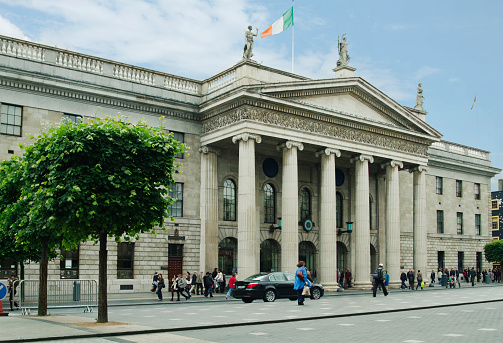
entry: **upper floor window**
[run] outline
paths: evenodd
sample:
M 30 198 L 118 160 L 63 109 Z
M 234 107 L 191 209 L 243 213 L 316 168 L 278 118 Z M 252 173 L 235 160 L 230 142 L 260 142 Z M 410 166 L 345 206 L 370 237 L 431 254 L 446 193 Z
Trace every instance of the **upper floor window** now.
M 481 215 L 479 214 L 475 214 L 475 234 L 480 236 L 481 234 Z
M 301 204 L 300 205 L 300 213 L 301 221 L 305 221 L 307 219 L 311 219 L 311 195 L 308 189 L 304 188 L 301 191 L 300 200 Z
M 456 197 L 462 197 L 462 181 L 460 180 L 456 180 Z
M 437 233 L 443 234 L 444 232 L 444 214 L 443 210 L 437 210 Z
M 497 216 L 493 216 L 492 219 L 492 230 L 499 230 L 499 217 Z
M 476 200 L 480 200 L 481 198 L 481 194 L 480 194 L 481 192 L 480 183 L 476 183 L 474 184 L 475 188 L 474 195 Z
M 117 279 L 130 279 L 134 278 L 134 249 L 135 243 L 126 242 L 118 243 L 117 252 Z
M 457 212 L 457 233 L 458 235 L 462 235 L 463 233 L 463 213 L 459 212 Z
M 264 222 L 267 223 L 275 223 L 275 191 L 272 185 L 267 183 L 264 187 Z
M 175 182 L 170 185 L 168 195 L 176 201 L 173 204 L 169 205 L 168 209 L 170 210 L 170 214 L 174 217 L 183 217 L 183 183 L 179 183 Z
M 5 104 L 1 104 L 0 115 L 0 133 L 3 134 L 17 136 L 21 136 L 22 114 L 22 107 L 18 106 Z
M 436 179 L 436 194 L 443 194 L 443 178 L 437 176 Z
M 494 199 L 496 200 L 492 200 L 491 203 L 492 210 L 498 210 L 499 208 L 499 203 L 498 199 Z
M 336 195 L 336 227 L 339 228 L 343 228 L 343 198 L 341 193 L 337 192 Z
M 236 188 L 235 184 L 232 180 L 228 179 L 224 183 L 224 194 L 223 198 L 224 202 L 223 206 L 224 208 L 224 212 L 223 219 L 227 221 L 236 221 Z
M 80 115 L 68 114 L 64 113 L 66 114 L 63 114 L 63 119 L 65 124 L 67 123 L 74 122 L 72 123 L 78 124 L 82 123 L 82 121 L 83 117 Z
M 184 133 L 180 132 L 178 132 L 172 131 L 173 139 L 177 141 L 179 144 L 184 143 Z M 175 155 L 175 158 L 178 158 L 183 159 L 183 153 L 179 153 Z

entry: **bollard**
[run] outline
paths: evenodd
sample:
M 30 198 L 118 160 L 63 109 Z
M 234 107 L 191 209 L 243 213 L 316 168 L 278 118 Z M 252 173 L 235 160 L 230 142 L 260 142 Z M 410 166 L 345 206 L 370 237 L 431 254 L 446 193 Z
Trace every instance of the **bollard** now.
M 3 312 L 3 307 L 1 299 L 0 301 L 0 316 L 8 316 L 9 314 L 10 313 Z

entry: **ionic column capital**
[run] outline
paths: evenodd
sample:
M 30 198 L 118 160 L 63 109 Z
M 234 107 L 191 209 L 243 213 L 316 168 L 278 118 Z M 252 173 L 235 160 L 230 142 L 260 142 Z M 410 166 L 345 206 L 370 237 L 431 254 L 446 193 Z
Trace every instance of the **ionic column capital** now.
M 425 166 L 419 165 L 415 167 L 410 169 L 409 170 L 410 173 L 417 172 L 421 173 L 424 172 L 428 172 L 428 168 Z
M 394 160 L 391 160 L 387 162 L 381 164 L 381 168 L 385 169 L 387 166 L 391 166 L 393 168 L 397 167 L 403 169 L 403 162 Z
M 354 157 L 350 159 L 351 164 L 352 163 L 359 160 L 359 161 L 363 162 L 365 161 L 369 161 L 369 163 L 373 163 L 374 162 L 374 158 L 372 156 L 368 155 L 363 155 L 363 154 Z
M 292 149 L 290 148 L 295 147 L 300 151 L 302 151 L 304 149 L 304 145 L 300 142 L 292 141 L 286 141 L 288 142 L 282 143 L 276 146 L 277 151 L 280 151 L 284 149 Z
M 254 141 L 257 143 L 261 143 L 261 136 L 259 135 L 254 134 L 250 133 L 243 133 L 232 137 L 232 142 L 235 144 L 237 141 L 242 140 L 246 142 L 247 141 L 250 139 L 256 140 Z
M 218 149 L 205 145 L 204 145 L 200 147 L 199 152 L 205 154 L 212 153 L 216 153 L 214 154 L 220 155 L 221 153 L 220 149 Z
M 315 153 L 315 155 L 317 158 L 324 154 L 327 156 L 331 155 L 329 154 L 333 154 L 337 157 L 340 157 L 341 155 L 340 150 L 332 148 L 326 148 L 321 150 L 320 150 Z

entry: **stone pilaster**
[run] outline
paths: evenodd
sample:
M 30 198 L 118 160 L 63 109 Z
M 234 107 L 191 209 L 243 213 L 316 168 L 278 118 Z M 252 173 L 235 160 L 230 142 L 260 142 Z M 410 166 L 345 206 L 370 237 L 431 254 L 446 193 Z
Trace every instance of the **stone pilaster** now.
M 300 142 L 287 141 L 276 148 L 283 151 L 282 189 L 282 228 L 281 233 L 282 237 L 281 260 L 281 270 L 294 272 L 298 261 L 298 251 L 299 247 L 298 236 L 299 205 L 298 196 L 298 161 L 297 154 L 298 150 L 302 151 L 304 147 Z
M 255 274 L 259 272 L 260 246 L 260 242 L 259 227 L 257 221 L 256 191 L 255 170 L 255 143 L 260 143 L 262 138 L 258 135 L 246 133 L 232 137 L 233 143 L 239 142 L 239 165 L 238 206 L 238 273 L 244 277 Z
M 401 283 L 400 278 L 400 209 L 399 186 L 399 168 L 403 168 L 403 162 L 391 161 L 382 165 L 382 168 L 385 168 L 386 172 L 386 260 L 385 269 L 387 270 L 390 277 L 390 284 L 396 285 Z
M 326 291 L 335 290 L 338 288 L 337 271 L 337 239 L 336 216 L 336 164 L 335 157 L 340 157 L 340 151 L 336 149 L 326 148 L 316 153 L 316 158 L 321 156 L 320 215 L 320 243 L 319 258 L 321 262 L 318 276 Z
M 200 252 L 200 269 L 205 271 L 212 270 L 218 265 L 218 190 L 217 167 L 217 157 L 218 151 L 208 146 L 202 146 L 199 150 L 201 154 L 201 184 L 200 209 L 201 215 Z
M 426 176 L 427 168 L 423 166 L 419 166 L 412 170 L 413 174 L 414 192 L 414 204 L 413 243 L 414 269 L 417 273 L 419 269 L 423 275 L 423 279 L 426 284 L 429 280 L 429 274 L 427 270 L 427 239 L 426 216 Z
M 377 189 L 377 204 L 378 206 L 377 211 L 378 228 L 377 226 L 378 234 L 378 242 L 379 246 L 378 255 L 378 261 L 380 261 L 386 265 L 387 265 L 386 258 L 386 199 L 386 178 L 385 173 L 382 172 L 376 175 Z
M 350 160 L 351 162 L 355 163 L 355 221 L 353 229 L 353 234 L 355 238 L 355 260 L 354 285 L 357 288 L 367 288 L 371 286 L 370 277 L 370 245 L 369 190 L 369 169 L 368 164 L 373 162 L 373 156 L 361 155 Z

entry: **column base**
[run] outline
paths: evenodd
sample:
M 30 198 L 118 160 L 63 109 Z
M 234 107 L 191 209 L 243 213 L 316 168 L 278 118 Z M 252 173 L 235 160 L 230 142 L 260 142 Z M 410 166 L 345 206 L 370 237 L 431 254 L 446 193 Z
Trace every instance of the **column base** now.
M 326 283 L 328 284 L 322 283 L 323 289 L 324 287 L 325 292 L 331 292 L 338 291 L 338 290 L 340 287 L 338 283 Z
M 354 282 L 353 286 L 352 284 L 353 289 L 358 290 L 367 290 L 372 289 L 373 286 L 371 282 L 369 281 L 361 281 L 359 282 Z

